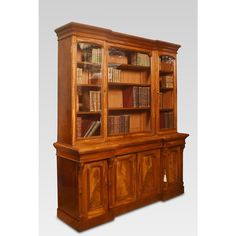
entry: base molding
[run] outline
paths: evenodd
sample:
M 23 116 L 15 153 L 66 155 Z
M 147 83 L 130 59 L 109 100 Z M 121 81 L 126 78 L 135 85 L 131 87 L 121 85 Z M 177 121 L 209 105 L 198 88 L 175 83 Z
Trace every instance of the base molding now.
M 163 191 L 162 197 L 162 201 L 165 201 L 171 199 L 180 195 L 184 194 L 184 186 L 181 186 L 183 187 L 171 189 L 167 191 Z
M 58 207 L 57 212 L 57 217 L 64 222 L 79 232 L 83 231 L 102 224 L 105 223 L 112 221 L 115 217 L 126 213 L 131 211 L 159 201 L 165 201 L 178 196 L 184 193 L 184 187 L 181 187 L 181 188 L 165 191 L 162 195 L 160 194 L 143 199 L 141 199 L 135 202 L 110 209 L 107 214 L 91 219 L 77 219 L 71 216 L 62 210 L 61 211 Z
M 79 220 L 74 218 L 68 214 L 58 208 L 57 211 L 57 217 L 64 222 L 69 225 L 76 230 L 80 232 L 104 223 L 114 220 L 114 218 L 112 215 L 108 214 L 92 219 L 86 220 Z

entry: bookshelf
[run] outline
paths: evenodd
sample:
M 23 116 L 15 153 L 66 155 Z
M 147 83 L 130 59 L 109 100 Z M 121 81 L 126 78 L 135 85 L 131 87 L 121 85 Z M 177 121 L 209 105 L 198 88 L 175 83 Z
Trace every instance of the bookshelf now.
M 162 41 L 147 39 L 115 32 L 107 29 L 76 23 L 70 23 L 57 29 L 58 43 L 58 139 L 54 145 L 57 151 L 58 191 L 58 205 L 57 214 L 59 218 L 77 230 L 81 231 L 111 220 L 120 214 L 150 203 L 156 201 L 169 199 L 184 193 L 183 176 L 183 152 L 188 134 L 177 132 L 177 52 L 180 45 Z

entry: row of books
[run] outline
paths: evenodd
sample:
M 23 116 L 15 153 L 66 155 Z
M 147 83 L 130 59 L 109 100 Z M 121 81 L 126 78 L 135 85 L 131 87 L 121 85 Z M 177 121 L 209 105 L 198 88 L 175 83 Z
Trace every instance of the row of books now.
M 82 61 L 87 62 L 89 62 L 97 64 L 101 64 L 102 60 L 102 49 L 100 48 L 95 48 L 87 47 L 89 48 L 85 48 L 82 53 Z
M 123 89 L 123 107 L 149 107 L 150 105 L 150 87 L 145 87 L 131 86 L 133 87 L 128 87 Z
M 100 135 L 100 130 L 101 122 L 100 120 L 96 120 L 86 119 L 81 117 L 77 117 L 77 138 L 82 137 L 87 137 Z
M 101 91 L 83 90 L 79 90 L 79 111 L 95 111 L 93 112 L 101 111 Z
M 174 128 L 174 115 L 173 111 L 169 111 L 171 112 L 161 112 L 160 115 L 160 129 L 169 129 Z
M 174 62 L 174 58 L 173 57 L 162 55 L 164 56 L 160 56 L 161 63 L 162 62 L 169 64 L 173 64 Z
M 130 127 L 130 116 L 128 115 L 118 115 L 116 116 L 109 116 L 108 119 L 108 133 L 109 135 L 113 135 L 120 134 L 129 133 Z
M 147 54 L 139 53 L 133 53 L 131 56 L 131 64 L 136 65 L 142 66 L 146 66 L 149 67 L 150 65 L 150 58 Z
M 101 72 L 94 72 L 87 70 L 82 69 L 84 68 L 77 68 L 77 83 L 78 85 L 85 84 L 95 84 L 99 83 L 99 79 L 101 79 Z
M 121 70 L 113 68 L 114 67 L 109 67 L 108 70 L 108 82 L 121 82 Z
M 162 76 L 160 80 L 160 88 L 173 88 L 174 86 L 174 81 L 173 76 Z

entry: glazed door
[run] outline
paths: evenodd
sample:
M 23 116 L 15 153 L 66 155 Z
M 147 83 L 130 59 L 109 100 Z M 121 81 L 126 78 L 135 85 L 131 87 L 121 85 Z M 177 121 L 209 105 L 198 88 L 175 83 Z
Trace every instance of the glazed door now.
M 161 165 L 160 150 L 151 150 L 153 151 L 142 152 L 138 154 L 138 190 L 139 198 L 143 198 L 149 196 L 160 193 L 161 185 Z
M 91 218 L 99 216 L 105 214 L 107 210 L 108 206 L 108 197 L 107 174 L 107 161 L 99 161 L 91 163 L 85 164 L 82 173 L 82 202 L 81 206 L 84 218 Z
M 130 154 L 128 155 L 121 156 L 113 158 L 113 163 L 111 173 L 111 203 L 112 207 L 123 205 L 128 203 L 133 202 L 136 200 L 136 167 L 137 169 L 136 155 L 134 154 Z

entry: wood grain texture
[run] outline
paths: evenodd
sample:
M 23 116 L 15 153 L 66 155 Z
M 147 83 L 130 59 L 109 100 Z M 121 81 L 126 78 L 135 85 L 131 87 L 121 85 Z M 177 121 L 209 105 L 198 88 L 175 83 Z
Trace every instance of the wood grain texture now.
M 132 154 L 128 155 L 127 155 L 116 157 L 114 160 L 113 166 L 112 181 L 112 206 L 114 207 L 132 202 L 136 200 L 136 170 L 137 166 L 136 159 L 136 155 Z
M 84 215 L 85 217 L 90 218 L 96 217 L 105 214 L 108 207 L 108 197 L 107 174 L 107 161 L 96 161 L 98 162 L 89 163 L 84 165 L 82 176 L 82 183 L 83 187 L 82 198 L 82 204 Z
M 151 195 L 160 193 L 161 191 L 161 161 L 160 148 L 159 150 L 155 150 L 138 153 L 138 180 L 139 196 L 140 198 L 144 198 Z
M 114 217 L 154 202 L 167 200 L 184 193 L 183 174 L 183 152 L 188 134 L 177 133 L 177 52 L 180 45 L 162 41 L 143 38 L 111 31 L 112 30 L 76 23 L 70 23 L 57 29 L 58 43 L 58 136 L 55 144 L 57 159 L 58 193 L 58 202 L 57 217 L 78 231 L 82 231 L 114 219 Z M 76 137 L 76 121 L 78 116 L 98 116 L 98 112 L 85 111 L 78 113 L 79 103 L 84 99 L 78 96 L 77 71 L 77 66 L 91 68 L 96 71 L 101 70 L 102 83 L 96 84 L 89 83 L 81 85 L 84 90 L 96 90 L 101 89 L 101 121 L 100 136 L 86 137 Z M 122 90 L 130 86 L 139 86 L 150 87 L 151 106 L 142 108 L 122 107 L 123 99 Z M 113 62 L 123 61 L 130 61 L 133 52 L 141 52 L 151 57 L 151 67 L 139 66 L 132 64 L 120 64 L 117 68 L 121 70 L 121 80 L 118 84 L 108 82 L 108 66 Z M 109 114 L 130 114 L 132 133 L 123 134 L 108 136 L 108 118 Z M 175 59 L 173 69 L 174 84 L 173 89 L 161 90 L 160 81 L 161 71 L 164 67 L 159 63 L 159 56 L 168 55 Z M 99 45 L 102 53 L 102 65 L 95 64 L 89 61 L 83 61 L 83 51 L 76 46 L 81 42 Z M 172 109 L 174 113 L 174 128 L 165 130 L 160 130 L 160 91 L 165 93 L 164 109 Z M 122 50 L 127 54 L 127 58 L 119 58 L 108 53 L 111 48 Z

